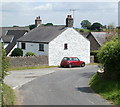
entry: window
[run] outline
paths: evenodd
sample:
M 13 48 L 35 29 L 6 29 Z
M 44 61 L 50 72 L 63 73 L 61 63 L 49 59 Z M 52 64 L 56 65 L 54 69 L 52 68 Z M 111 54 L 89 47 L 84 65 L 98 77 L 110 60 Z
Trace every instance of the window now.
M 64 44 L 64 50 L 67 50 L 68 48 L 68 44 L 66 44 L 68 43 Z
M 79 61 L 79 59 L 77 58 L 73 58 L 74 61 Z
M 21 43 L 21 49 L 26 49 L 26 47 L 25 43 Z
M 39 51 L 44 51 L 44 44 L 39 44 Z

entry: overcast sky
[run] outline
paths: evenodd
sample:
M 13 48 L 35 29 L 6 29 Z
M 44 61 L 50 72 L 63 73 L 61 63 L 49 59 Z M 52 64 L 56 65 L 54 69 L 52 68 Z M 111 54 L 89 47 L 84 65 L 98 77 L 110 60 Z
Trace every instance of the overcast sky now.
M 0 4 L 0 13 L 1 17 L 0 15 L 0 26 L 4 26 L 4 27 L 16 25 L 21 26 L 26 26 L 32 24 L 34 24 L 34 21 L 37 16 L 40 16 L 43 24 L 48 23 L 52 23 L 56 25 L 65 25 L 65 20 L 66 16 L 70 14 L 73 15 L 73 13 L 69 10 L 72 9 L 76 9 L 76 11 L 74 13 L 74 27 L 76 27 L 80 28 L 80 22 L 83 20 L 88 20 L 92 23 L 97 22 L 99 22 L 104 25 L 114 24 L 116 27 L 118 24 L 118 2 L 78 2 L 37 2 L 39 1 L 33 2 L 20 2 L 11 1 L 7 2 L 2 2 L 2 4 Z

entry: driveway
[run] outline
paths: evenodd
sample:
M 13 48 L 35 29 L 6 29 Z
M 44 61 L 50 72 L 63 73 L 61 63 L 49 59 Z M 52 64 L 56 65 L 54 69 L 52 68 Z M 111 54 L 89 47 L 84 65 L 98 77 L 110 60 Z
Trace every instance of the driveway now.
M 22 96 L 22 105 L 110 105 L 110 103 L 105 100 L 98 95 L 94 93 L 88 84 L 90 78 L 98 69 L 99 68 L 95 65 L 90 65 L 92 66 L 88 66 L 81 68 L 82 67 L 72 68 L 55 68 L 43 69 L 35 70 L 15 71 L 11 71 L 11 74 L 5 79 L 6 83 L 10 85 L 14 88 L 19 88 L 20 95 Z

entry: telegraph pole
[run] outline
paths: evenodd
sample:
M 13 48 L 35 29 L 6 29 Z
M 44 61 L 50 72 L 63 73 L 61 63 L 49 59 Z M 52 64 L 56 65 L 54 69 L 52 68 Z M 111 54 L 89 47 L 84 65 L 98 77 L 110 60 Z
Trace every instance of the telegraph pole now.
M 74 16 L 76 10 L 77 12 L 77 9 L 70 9 L 71 12 L 72 10 L 73 16 L 73 20 L 75 23 L 74 19 L 75 21 Z M 74 27 L 74 22 L 73 25 Z
M 77 10 L 75 9 L 71 9 L 69 10 L 73 12 L 73 19 L 74 17 L 74 12 Z

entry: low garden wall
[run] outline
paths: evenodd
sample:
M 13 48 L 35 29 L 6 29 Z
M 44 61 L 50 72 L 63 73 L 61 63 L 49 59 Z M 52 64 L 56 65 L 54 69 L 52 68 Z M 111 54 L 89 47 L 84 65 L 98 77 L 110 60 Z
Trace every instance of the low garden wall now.
M 9 62 L 11 67 L 23 67 L 36 66 L 44 65 L 48 65 L 48 57 L 46 56 L 27 56 L 23 57 L 8 57 Z

